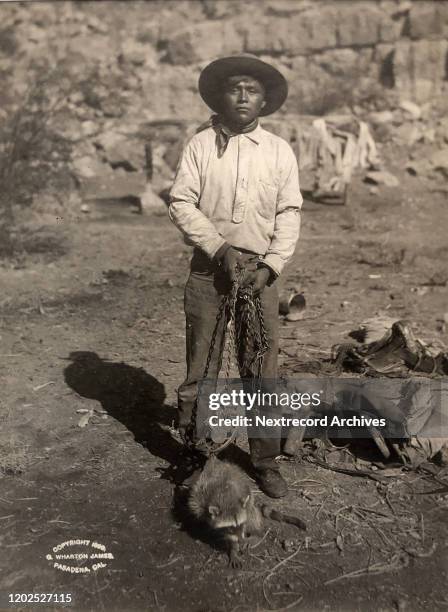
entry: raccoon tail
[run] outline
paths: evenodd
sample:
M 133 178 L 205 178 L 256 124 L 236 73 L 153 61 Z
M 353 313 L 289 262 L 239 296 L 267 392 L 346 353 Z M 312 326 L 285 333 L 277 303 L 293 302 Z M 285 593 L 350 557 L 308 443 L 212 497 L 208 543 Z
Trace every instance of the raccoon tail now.
M 263 516 L 272 520 L 288 524 L 292 524 L 300 529 L 305 530 L 307 529 L 306 523 L 299 518 L 294 516 L 288 515 L 278 511 L 266 505 L 262 505 L 262 510 Z

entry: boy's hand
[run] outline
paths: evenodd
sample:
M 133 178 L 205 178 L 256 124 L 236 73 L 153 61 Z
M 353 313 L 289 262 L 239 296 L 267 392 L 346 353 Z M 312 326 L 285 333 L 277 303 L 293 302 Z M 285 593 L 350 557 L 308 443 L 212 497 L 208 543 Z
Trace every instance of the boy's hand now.
M 246 274 L 243 285 L 245 287 L 252 286 L 253 293 L 256 295 L 262 293 L 262 292 L 269 281 L 271 277 L 271 271 L 266 267 L 259 267 L 257 270 L 249 272 Z
M 237 269 L 239 266 L 243 267 L 243 262 L 241 254 L 238 250 L 227 244 L 224 244 L 218 251 L 215 256 L 215 257 L 219 263 L 231 282 L 237 279 Z
M 261 294 L 264 289 L 271 278 L 271 274 L 270 270 L 266 267 L 260 267 L 254 273 L 253 292 L 256 295 Z

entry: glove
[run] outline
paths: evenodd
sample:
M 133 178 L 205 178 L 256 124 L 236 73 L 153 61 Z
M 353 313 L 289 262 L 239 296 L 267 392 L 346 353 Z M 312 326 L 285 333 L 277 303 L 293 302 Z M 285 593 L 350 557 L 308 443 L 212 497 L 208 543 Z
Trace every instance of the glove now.
M 215 256 L 215 258 L 224 271 L 231 282 L 237 279 L 237 267 L 243 267 L 243 260 L 239 251 L 227 243 L 225 243 L 218 251 Z

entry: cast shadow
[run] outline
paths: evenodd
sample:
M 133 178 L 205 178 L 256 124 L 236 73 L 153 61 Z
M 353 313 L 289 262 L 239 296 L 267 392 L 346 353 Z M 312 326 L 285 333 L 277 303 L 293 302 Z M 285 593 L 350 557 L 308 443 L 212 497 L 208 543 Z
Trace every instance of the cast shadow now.
M 64 370 L 64 378 L 67 385 L 82 397 L 98 401 L 109 416 L 119 421 L 134 435 L 135 441 L 147 448 L 150 453 L 168 462 L 168 467 L 160 469 L 162 479 L 168 480 L 174 484 L 179 484 L 184 479 L 185 459 L 183 446 L 172 436 L 167 428 L 171 426 L 176 417 L 176 410 L 171 406 L 165 404 L 166 395 L 164 385 L 158 380 L 143 369 L 101 358 L 98 354 L 92 351 L 75 351 L 70 353 L 67 359 L 70 363 Z M 194 538 L 201 540 L 216 550 L 225 551 L 225 543 L 203 525 L 194 520 L 188 510 L 188 489 L 180 487 L 175 487 L 172 512 L 174 518 L 182 524 L 182 529 Z M 233 443 L 220 454 L 220 458 L 234 462 L 251 475 L 252 470 L 249 455 Z
M 137 368 L 121 362 L 115 362 L 102 358 L 93 351 L 75 351 L 70 353 L 68 359 L 71 363 L 63 370 L 66 384 L 82 397 L 97 400 L 109 415 L 120 422 L 134 435 L 135 441 L 146 447 L 150 453 L 169 462 L 169 467 L 162 470 L 161 478 L 172 479 L 172 471 L 176 470 L 181 460 L 182 445 L 173 438 L 167 428 L 171 426 L 176 416 L 176 410 L 171 406 L 165 404 L 166 395 L 164 384 L 141 368 Z
M 180 525 L 180 529 L 187 534 L 194 540 L 198 540 L 207 545 L 211 548 L 218 551 L 223 552 L 227 550 L 225 542 L 217 533 L 212 531 L 205 523 L 197 521 L 188 511 L 188 499 L 189 493 L 187 488 L 177 487 L 174 494 L 173 499 L 172 515 L 174 520 Z

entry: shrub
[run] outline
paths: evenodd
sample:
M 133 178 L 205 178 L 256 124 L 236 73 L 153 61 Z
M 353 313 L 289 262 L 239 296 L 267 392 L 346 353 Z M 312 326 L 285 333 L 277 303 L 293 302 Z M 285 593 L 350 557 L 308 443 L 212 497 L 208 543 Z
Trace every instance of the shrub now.
M 61 175 L 66 173 L 71 151 L 71 144 L 51 128 L 51 120 L 66 102 L 69 86 L 60 74 L 54 73 L 36 80 L 20 102 L 5 109 L 0 117 L 0 242 L 3 246 L 3 251 L 7 250 L 14 236 L 15 212 L 16 208 L 31 205 L 34 196 L 44 191 L 50 192 L 61 189 Z

